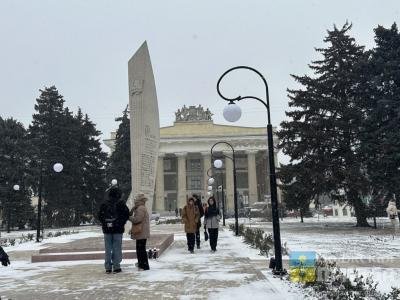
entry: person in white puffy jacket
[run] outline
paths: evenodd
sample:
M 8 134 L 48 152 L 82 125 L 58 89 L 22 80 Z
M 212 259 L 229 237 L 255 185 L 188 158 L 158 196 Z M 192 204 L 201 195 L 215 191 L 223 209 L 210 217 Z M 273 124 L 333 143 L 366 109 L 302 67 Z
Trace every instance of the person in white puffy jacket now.
M 391 199 L 388 204 L 388 206 L 386 210 L 389 218 L 392 224 L 394 232 L 394 234 L 395 236 L 397 232 L 398 222 L 398 211 L 396 205 L 396 203 L 394 199 Z

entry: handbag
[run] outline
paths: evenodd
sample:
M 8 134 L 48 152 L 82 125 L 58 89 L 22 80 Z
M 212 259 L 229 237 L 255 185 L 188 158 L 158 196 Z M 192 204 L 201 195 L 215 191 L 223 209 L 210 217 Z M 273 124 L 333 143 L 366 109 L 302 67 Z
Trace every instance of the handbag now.
M 205 229 L 204 234 L 205 241 L 208 241 L 209 237 L 209 236 L 206 230 Z
M 136 223 L 138 224 L 133 224 L 132 227 L 132 234 L 134 235 L 138 235 L 142 232 L 143 228 L 142 223 Z

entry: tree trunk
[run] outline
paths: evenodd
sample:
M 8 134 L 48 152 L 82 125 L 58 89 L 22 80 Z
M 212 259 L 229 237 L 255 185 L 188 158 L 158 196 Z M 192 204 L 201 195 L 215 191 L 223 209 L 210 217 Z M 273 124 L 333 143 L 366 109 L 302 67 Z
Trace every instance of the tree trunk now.
M 303 214 L 303 209 L 300 209 L 300 211 L 301 223 L 304 223 L 303 217 L 304 213 Z
M 359 198 L 357 197 L 358 198 L 354 198 L 352 202 L 353 202 L 356 216 L 357 222 L 356 226 L 359 227 L 370 227 L 370 226 L 367 221 L 367 216 L 365 206 Z

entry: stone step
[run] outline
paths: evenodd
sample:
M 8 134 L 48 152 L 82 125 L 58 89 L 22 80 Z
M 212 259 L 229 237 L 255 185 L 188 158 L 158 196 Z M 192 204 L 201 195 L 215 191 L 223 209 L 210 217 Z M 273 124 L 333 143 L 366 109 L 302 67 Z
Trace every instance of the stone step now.
M 61 261 L 93 260 L 104 260 L 104 247 L 93 247 L 87 246 L 95 244 L 97 245 L 101 242 L 102 238 L 88 238 L 79 240 L 79 244 L 77 241 L 59 245 L 50 245 L 48 248 L 40 250 L 39 255 L 34 255 L 30 258 L 32 263 L 42 262 Z M 149 239 L 148 249 L 152 249 L 154 248 L 158 249 L 158 257 L 174 242 L 174 234 L 159 234 Z M 135 259 L 136 257 L 135 243 L 131 241 L 124 241 L 123 250 L 123 259 Z
M 32 263 L 44 262 L 59 261 L 66 261 L 89 260 L 104 260 L 104 249 L 102 252 L 98 251 L 92 252 L 82 252 L 56 253 L 52 253 L 37 255 L 32 256 Z M 132 251 L 123 251 L 123 259 L 136 259 L 136 251 L 134 250 Z

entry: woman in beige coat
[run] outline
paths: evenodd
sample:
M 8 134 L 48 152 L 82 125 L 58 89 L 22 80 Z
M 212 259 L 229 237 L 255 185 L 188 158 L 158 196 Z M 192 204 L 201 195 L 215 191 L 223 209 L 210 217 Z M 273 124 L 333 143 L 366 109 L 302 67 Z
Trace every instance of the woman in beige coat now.
M 391 199 L 388 204 L 388 206 L 386 210 L 389 218 L 392 224 L 394 230 L 394 234 L 395 236 L 397 232 L 398 220 L 398 211 L 396 205 L 396 203 L 394 199 Z
M 149 270 L 149 266 L 147 254 L 146 249 L 146 244 L 147 240 L 150 236 L 150 230 L 149 215 L 146 208 L 145 204 L 148 199 L 146 198 L 144 194 L 138 194 L 135 199 L 134 206 L 130 212 L 130 216 L 129 219 L 132 223 L 131 237 L 136 240 L 136 251 L 138 262 L 137 264 L 138 270 Z
M 183 208 L 182 213 L 182 221 L 185 225 L 185 231 L 187 236 L 187 240 L 188 250 L 190 253 L 194 253 L 195 238 L 195 234 L 197 229 L 197 225 L 200 217 L 200 215 L 198 207 L 194 204 L 195 202 L 194 197 L 193 199 L 192 197 L 188 199 L 187 205 Z

